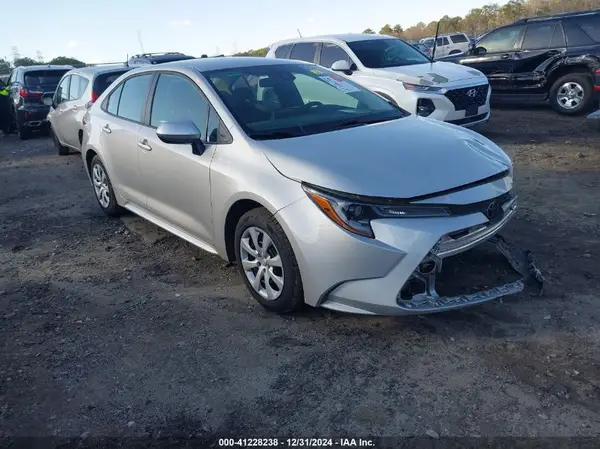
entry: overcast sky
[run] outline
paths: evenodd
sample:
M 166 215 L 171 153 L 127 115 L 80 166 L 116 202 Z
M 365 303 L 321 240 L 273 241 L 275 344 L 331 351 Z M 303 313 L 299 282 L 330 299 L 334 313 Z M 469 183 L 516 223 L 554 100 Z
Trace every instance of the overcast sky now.
M 145 52 L 178 51 L 196 56 L 203 54 L 231 53 L 266 46 L 277 40 L 297 36 L 297 28 L 305 36 L 320 34 L 359 32 L 369 27 L 377 31 L 385 24 L 399 24 L 406 28 L 420 21 L 429 22 L 445 15 L 464 15 L 471 9 L 490 2 L 479 0 L 427 0 L 419 2 L 412 0 L 227 0 L 217 1 L 195 0 L 107 0 L 86 2 L 79 0 L 27 0 L 18 10 L 18 16 L 13 20 L 12 15 L 7 13 L 10 0 L 0 0 L 0 10 L 4 11 L 0 32 L 0 57 L 12 59 L 12 46 L 16 46 L 21 56 L 35 57 L 38 49 L 46 61 L 56 56 L 71 56 L 89 63 L 123 61 L 127 56 L 141 51 L 138 30 Z

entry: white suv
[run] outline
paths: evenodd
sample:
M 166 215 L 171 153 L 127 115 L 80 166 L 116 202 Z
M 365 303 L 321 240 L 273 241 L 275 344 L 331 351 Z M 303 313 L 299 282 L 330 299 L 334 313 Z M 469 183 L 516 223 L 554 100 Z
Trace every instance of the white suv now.
M 355 81 L 411 113 L 463 126 L 471 126 L 490 120 L 490 97 L 491 91 L 487 78 L 478 70 L 448 62 L 435 62 L 413 47 L 400 39 L 379 35 L 357 34 L 292 39 L 272 44 L 266 57 L 301 60 L 321 65 Z
M 452 33 L 438 36 L 437 41 L 435 55 L 436 58 L 468 52 L 470 43 L 470 39 L 465 33 Z M 419 42 L 432 49 L 435 37 L 430 37 L 419 40 Z

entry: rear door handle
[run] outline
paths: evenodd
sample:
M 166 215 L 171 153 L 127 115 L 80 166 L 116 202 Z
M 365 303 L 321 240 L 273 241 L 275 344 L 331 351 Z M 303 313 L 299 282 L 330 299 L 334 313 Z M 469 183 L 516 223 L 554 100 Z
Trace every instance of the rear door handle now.
M 138 141 L 138 147 L 146 151 L 151 151 L 152 149 L 152 147 L 146 142 L 148 142 L 147 139 L 143 139 L 142 141 Z
M 508 59 L 510 58 L 510 54 L 504 54 L 500 57 L 503 59 Z
M 107 123 L 102 129 L 104 133 L 110 134 L 112 131 L 109 125 Z
M 80 108 L 76 105 L 74 105 L 73 107 L 72 105 L 72 110 L 75 111 L 76 111 Z

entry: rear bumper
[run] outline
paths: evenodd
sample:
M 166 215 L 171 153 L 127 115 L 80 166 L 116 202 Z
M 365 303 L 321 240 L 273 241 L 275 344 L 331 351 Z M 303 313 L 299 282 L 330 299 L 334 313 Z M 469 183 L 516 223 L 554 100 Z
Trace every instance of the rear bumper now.
M 38 128 L 42 127 L 47 126 L 47 118 L 49 110 L 49 107 L 45 106 L 41 107 L 24 106 L 17 108 L 17 123 L 21 126 L 29 128 Z

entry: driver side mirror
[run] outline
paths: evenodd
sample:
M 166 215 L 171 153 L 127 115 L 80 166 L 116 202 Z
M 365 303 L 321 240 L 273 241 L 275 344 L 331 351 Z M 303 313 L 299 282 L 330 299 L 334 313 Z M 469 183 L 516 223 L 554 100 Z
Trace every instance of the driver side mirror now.
M 160 140 L 169 144 L 191 144 L 193 154 L 202 155 L 205 149 L 204 143 L 201 140 L 201 133 L 197 126 L 190 120 L 184 120 L 182 121 L 178 121 L 164 122 L 160 124 L 156 131 L 156 133 Z
M 348 75 L 352 73 L 353 69 L 353 68 L 350 63 L 346 60 L 340 60 L 335 62 L 334 62 L 331 67 L 332 70 L 342 72 Z
M 43 97 L 43 101 L 44 105 L 49 106 L 54 106 L 54 101 L 53 97 L 48 96 L 44 96 L 46 97 Z
M 484 55 L 487 53 L 487 49 L 483 47 L 475 47 L 474 45 L 472 52 L 475 55 L 479 56 Z

